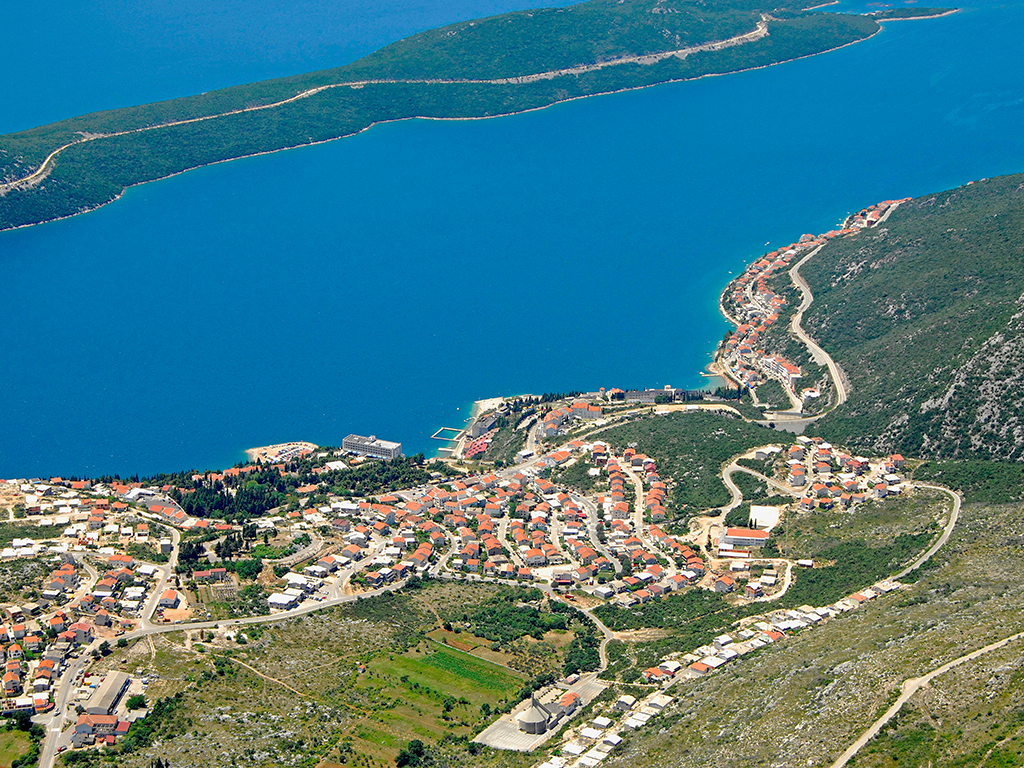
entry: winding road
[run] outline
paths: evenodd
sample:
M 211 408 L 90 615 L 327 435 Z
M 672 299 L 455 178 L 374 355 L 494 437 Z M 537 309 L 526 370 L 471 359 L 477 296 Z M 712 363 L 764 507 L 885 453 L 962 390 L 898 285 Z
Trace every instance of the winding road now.
M 953 505 L 949 519 L 939 539 L 920 557 L 909 566 L 892 578 L 899 579 L 918 569 L 945 545 L 955 527 L 961 510 L 962 500 L 958 494 L 947 488 L 935 485 L 916 483 L 912 487 L 939 491 L 952 497 Z
M 802 299 L 790 322 L 790 332 L 802 343 L 806 346 L 812 359 L 817 364 L 827 367 L 836 392 L 836 400 L 826 411 L 812 416 L 805 416 L 800 412 L 793 392 L 786 388 L 787 395 L 794 401 L 794 410 L 765 414 L 771 417 L 757 423 L 774 426 L 779 429 L 799 434 L 809 425 L 847 402 L 849 393 L 849 384 L 844 372 L 835 361 L 802 327 L 803 315 L 811 305 L 814 297 L 809 285 L 800 272 L 800 268 L 821 251 L 827 243 L 823 243 L 809 252 L 788 270 L 792 283 L 801 291 Z M 719 301 L 720 311 L 729 322 L 738 326 L 738 321 L 727 312 L 724 291 Z M 875 225 L 876 227 L 886 221 L 893 211 L 897 209 L 902 201 L 897 201 L 890 205 Z M 753 301 L 751 286 L 747 286 L 746 291 Z
M 614 634 L 601 620 L 594 616 L 590 609 L 578 608 L 579 611 L 589 617 L 602 633 L 603 638 L 599 648 L 600 663 L 599 668 L 593 673 L 596 678 L 606 670 L 608 665 L 607 648 L 608 643 L 614 639 Z
M 702 539 L 705 550 L 710 559 L 711 529 L 716 526 L 724 528 L 726 516 L 743 503 L 743 495 L 741 490 L 732 479 L 733 473 L 740 472 L 751 475 L 771 486 L 778 488 L 788 494 L 792 494 L 792 489 L 753 470 L 736 463 L 739 458 L 753 458 L 753 451 L 733 460 L 722 472 L 723 481 L 732 496 L 730 503 L 721 509 L 720 515 L 695 518 L 700 528 L 695 543 L 700 544 Z M 792 581 L 793 570 L 795 566 L 794 561 L 784 558 L 758 558 L 759 561 L 768 561 L 774 568 L 783 570 L 783 582 L 778 592 L 751 599 L 750 603 L 772 602 L 780 599 L 787 593 Z
M 701 528 L 696 543 L 700 543 L 699 537 L 709 533 L 710 528 L 716 525 L 723 526 L 728 513 L 740 506 L 743 502 L 743 493 L 733 480 L 733 475 L 737 472 L 752 475 L 769 486 L 774 487 L 789 495 L 794 495 L 794 489 L 789 487 L 754 470 L 737 464 L 738 458 L 753 458 L 755 452 L 751 451 L 735 459 L 723 469 L 722 474 L 723 483 L 732 496 L 731 501 L 721 509 L 717 516 L 705 516 L 694 518 Z M 691 529 L 692 534 L 695 529 Z
M 846 402 L 848 394 L 845 376 L 832 357 L 819 346 L 802 328 L 802 321 L 804 313 L 813 302 L 813 295 L 807 282 L 799 273 L 800 268 L 825 246 L 821 245 L 810 252 L 792 267 L 789 272 L 790 278 L 799 289 L 803 296 L 802 301 L 791 321 L 790 330 L 807 348 L 813 360 L 820 365 L 828 366 L 836 391 L 836 401 L 831 410 L 835 409 Z
M 848 399 L 849 385 L 844 373 L 832 357 L 806 333 L 802 326 L 802 322 L 805 311 L 811 306 L 814 297 L 809 285 L 800 273 L 799 269 L 826 246 L 822 244 L 805 255 L 789 271 L 789 276 L 794 285 L 801 291 L 802 299 L 801 303 L 791 320 L 790 330 L 807 348 L 812 358 L 816 363 L 827 367 L 836 391 L 836 400 L 828 410 L 815 416 L 805 417 L 790 413 L 782 412 L 774 414 L 775 419 L 793 423 L 804 422 L 804 427 L 844 404 Z M 901 200 L 891 204 L 875 225 L 877 227 L 887 220 L 893 211 L 899 207 Z M 724 301 L 720 301 L 720 306 L 726 318 L 735 323 L 724 310 Z
M 321 602 L 311 602 L 292 610 L 275 614 L 234 619 L 173 624 L 154 624 L 149 621 L 149 611 L 173 574 L 178 548 L 177 530 L 171 529 L 175 544 L 170 562 L 165 566 L 164 575 L 149 602 L 140 629 L 123 636 L 129 641 L 174 631 L 236 627 L 252 624 L 278 622 L 360 599 L 398 590 L 405 586 L 404 581 L 356 595 L 338 595 L 339 585 L 372 558 L 368 558 L 340 575 L 330 598 Z M 58 745 L 70 740 L 70 731 L 63 732 L 71 693 L 75 690 L 74 680 L 91 660 L 90 653 L 99 643 L 98 637 L 91 645 L 83 648 L 80 657 L 71 664 L 62 676 L 51 717 L 38 720 L 46 729 L 39 764 L 43 768 L 51 768 L 54 764 Z M 841 768 L 856 754 L 921 686 L 945 671 L 1024 636 L 1020 633 L 954 660 L 923 677 L 905 681 L 900 700 L 855 743 L 832 768 Z M 957 494 L 941 486 L 920 484 L 915 487 L 932 489 L 948 494 L 954 504 L 942 535 L 923 555 L 893 578 L 899 578 L 920 567 L 946 544 L 958 520 L 962 500 Z M 592 620 L 603 636 L 599 649 L 600 665 L 596 672 L 590 673 L 595 678 L 608 667 L 607 646 L 615 634 L 588 609 L 577 606 L 572 606 Z M 758 477 L 782 488 L 780 484 L 733 462 L 723 472 L 723 477 L 733 496 L 732 502 L 723 511 L 722 516 L 742 502 L 742 494 L 731 478 L 734 472 L 741 471 Z M 783 591 L 759 602 L 780 598 L 791 581 L 792 562 L 782 559 L 772 559 L 773 564 L 787 564 Z M 507 582 L 489 577 L 477 576 L 473 581 Z M 552 599 L 557 599 L 551 587 L 539 586 Z M 456 576 L 438 575 L 449 580 L 458 580 Z M 705 518 L 712 522 L 719 518 Z
M 693 518 L 699 527 L 690 529 L 696 543 L 703 545 L 710 557 L 710 545 L 711 529 L 716 526 L 723 527 L 728 513 L 738 507 L 743 501 L 743 493 L 732 479 L 733 473 L 740 472 L 748 474 L 787 494 L 794 494 L 793 489 L 754 470 L 738 464 L 735 458 L 722 472 L 723 481 L 732 496 L 730 503 L 722 508 L 718 515 Z M 942 486 L 920 483 L 911 483 L 912 488 L 934 490 L 948 495 L 953 503 L 949 517 L 940 536 L 925 552 L 892 578 L 897 580 L 920 568 L 946 544 L 958 521 L 962 503 L 961 497 L 953 491 Z M 784 558 L 775 558 L 770 560 L 775 567 L 785 566 L 782 589 L 777 593 L 754 599 L 750 602 L 769 602 L 777 600 L 786 594 L 792 581 L 794 561 Z M 749 453 L 745 456 L 749 457 L 753 454 Z

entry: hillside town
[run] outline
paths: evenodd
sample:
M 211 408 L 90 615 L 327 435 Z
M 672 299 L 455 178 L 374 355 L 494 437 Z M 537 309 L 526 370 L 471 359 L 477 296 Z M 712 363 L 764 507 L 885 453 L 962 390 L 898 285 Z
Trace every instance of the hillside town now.
M 815 236 L 806 233 L 796 242 L 768 253 L 753 263 L 732 282 L 722 298 L 721 311 L 738 326 L 727 336 L 720 348 L 720 359 L 729 377 L 748 387 L 754 387 L 770 379 L 779 382 L 789 398 L 795 411 L 799 411 L 822 394 L 814 387 L 799 388 L 799 381 L 804 375 L 799 366 L 782 356 L 766 352 L 762 346 L 765 333 L 778 321 L 786 300 L 769 287 L 769 280 L 775 275 L 789 268 L 802 258 L 832 239 L 848 235 L 876 224 L 893 208 L 905 200 L 889 200 L 870 206 L 847 218 L 843 227 Z
M 707 676 L 739 659 L 802 631 L 808 631 L 820 624 L 857 608 L 867 602 L 900 588 L 898 582 L 886 580 L 824 607 L 801 606 L 797 609 L 774 611 L 748 619 L 740 630 L 715 637 L 712 643 L 666 656 L 658 665 L 644 671 L 643 678 L 648 685 L 645 694 L 639 689 L 640 696 L 625 694 L 606 704 L 586 722 L 568 723 L 559 733 L 560 739 L 555 755 L 539 763 L 535 768 L 594 768 L 610 755 L 631 733 L 658 723 L 651 723 L 675 700 L 665 692 L 674 685 Z M 578 705 L 571 692 L 546 705 L 535 696 L 518 717 L 519 728 L 524 733 L 541 733 L 556 729 L 576 713 Z M 486 731 L 477 739 L 488 744 Z M 556 696 L 563 684 L 554 688 Z
M 661 474 L 657 458 L 602 437 L 603 432 L 638 418 L 704 413 L 735 420 L 741 413 L 724 398 L 666 387 L 489 400 L 452 442 L 447 463 L 405 460 L 400 442 L 350 434 L 337 449 L 297 441 L 249 450 L 250 462 L 220 471 L 165 476 L 158 482 L 101 479 L 27 478 L 0 481 L 0 504 L 8 516 L 0 563 L 6 571 L 0 639 L 4 647 L 3 715 L 26 713 L 40 723 L 57 725 L 55 751 L 117 745 L 148 712 L 147 680 L 116 671 L 91 675 L 90 665 L 129 641 L 174 628 L 218 629 L 220 622 L 279 620 L 434 579 L 530 587 L 581 612 L 604 635 L 600 669 L 543 686 L 477 736 L 479 744 L 530 752 L 560 730 L 562 743 L 541 768 L 592 767 L 672 702 L 666 688 L 703 677 L 748 654 L 824 623 L 901 586 L 887 578 L 826 605 L 772 609 L 802 569 L 834 566 L 782 554 L 774 531 L 803 515 L 841 511 L 914 492 L 903 456 L 866 457 L 847 452 L 820 437 L 797 435 L 749 450 L 721 467 L 732 503 L 694 514 L 675 500 L 682 479 Z M 698 647 L 673 649 L 639 674 L 648 695 L 619 697 L 584 724 L 574 721 L 606 688 L 604 648 L 612 634 L 593 609 L 628 611 L 701 589 L 736 607 L 763 604 L 731 630 Z M 800 369 L 781 357 L 764 353 L 757 344 L 786 302 L 767 286 L 770 276 L 829 239 L 876 223 L 901 201 L 887 201 L 852 216 L 844 228 L 779 249 L 753 264 L 726 292 L 738 327 L 721 345 L 729 373 L 745 387 L 773 378 L 781 383 L 797 409 L 817 392 L 796 392 Z M 345 475 L 397 466 L 417 480 L 367 494 L 343 490 Z M 744 495 L 726 476 L 739 472 L 772 489 L 772 504 L 749 504 L 740 521 L 733 514 Z M 515 458 L 480 462 L 500 438 Z M 253 506 L 273 497 L 253 514 L 223 513 L 243 497 Z
M 296 509 L 274 511 L 244 524 L 188 515 L 171 485 L 38 479 L 3 482 L 3 498 L 20 535 L 0 552 L 4 563 L 37 562 L 47 567 L 41 578 L 20 587 L 34 599 L 4 606 L 8 622 L 0 628 L 5 643 L 4 712 L 28 711 L 39 716 L 68 714 L 54 709 L 79 710 L 64 747 L 117 744 L 146 709 L 129 710 L 124 702 L 145 691 L 145 681 L 122 676 L 90 677 L 85 666 L 126 634 L 214 618 L 206 606 L 237 598 L 251 581 L 264 602 L 249 610 L 271 618 L 401 586 L 412 577 L 492 581 L 541 587 L 564 600 L 613 605 L 625 610 L 686 590 L 703 589 L 748 602 L 770 601 L 784 594 L 791 568 L 816 565 L 762 554 L 774 527 L 789 514 L 856 504 L 906 492 L 901 455 L 877 459 L 849 455 L 819 438 L 796 437 L 791 444 L 763 445 L 750 455 L 772 467 L 774 485 L 793 499 L 783 507 L 752 507 L 749 528 L 724 525 L 724 513 L 685 533 L 668 534 L 664 526 L 676 516 L 670 496 L 675 481 L 661 478 L 656 460 L 630 447 L 620 451 L 606 441 L 574 438 L 510 467 L 481 474 L 452 474 L 417 486 L 365 498 L 323 496 L 319 484 L 295 487 Z M 660 686 L 709 673 L 737 657 L 852 608 L 895 586 L 887 582 L 828 606 L 771 614 L 711 646 L 680 650 L 642 673 L 646 683 Z M 558 711 L 565 719 L 602 689 L 589 680 L 578 691 L 570 686 L 556 701 L 534 702 L 513 723 L 522 733 L 545 734 L 536 715 Z M 252 574 L 217 553 L 244 534 L 277 558 Z M 261 463 L 190 476 L 194 490 L 269 469 L 286 476 L 289 465 Z M 578 413 L 592 426 L 602 406 L 575 402 L 537 417 L 537 430 Z M 550 480 L 550 472 L 583 465 L 597 486 L 590 494 Z M 319 456 L 323 466 L 346 467 L 382 459 L 339 449 Z M 625 721 L 639 728 L 652 713 L 647 700 Z M 606 733 L 586 754 L 613 743 L 618 733 Z M 181 557 L 183 544 L 194 552 L 188 564 Z M 573 765 L 588 765 L 582 753 Z

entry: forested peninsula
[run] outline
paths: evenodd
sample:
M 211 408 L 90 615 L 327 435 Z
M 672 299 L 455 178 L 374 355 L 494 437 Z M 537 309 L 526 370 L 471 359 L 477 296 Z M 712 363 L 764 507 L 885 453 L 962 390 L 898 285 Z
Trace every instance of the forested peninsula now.
M 410 118 L 463 119 L 492 117 L 537 109 L 571 99 L 765 66 L 827 51 L 868 38 L 879 30 L 878 17 L 806 11 L 820 0 L 800 0 L 782 9 L 759 0 L 724 0 L 711 5 L 701 0 L 592 0 L 565 8 L 517 12 L 452 25 L 414 35 L 344 67 L 234 87 L 153 104 L 99 112 L 0 137 L 0 230 L 30 225 L 91 210 L 117 198 L 128 187 L 217 162 L 331 140 L 357 133 L 377 123 Z M 935 15 L 948 9 L 912 9 L 917 15 Z

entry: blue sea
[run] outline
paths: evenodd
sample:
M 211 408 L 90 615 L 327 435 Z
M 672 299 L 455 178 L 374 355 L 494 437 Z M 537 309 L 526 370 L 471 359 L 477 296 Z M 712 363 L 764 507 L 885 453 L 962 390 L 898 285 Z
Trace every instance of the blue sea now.
M 463 424 L 473 400 L 498 395 L 604 387 L 695 386 L 726 326 L 716 311 L 719 291 L 751 259 L 771 248 L 834 226 L 848 213 L 882 199 L 920 195 L 988 176 L 1024 170 L 1024 52 L 1016 37 L 1024 26 L 1024 3 L 978 2 L 947 18 L 890 23 L 871 40 L 827 54 L 761 70 L 573 102 L 530 114 L 484 121 L 393 123 L 329 144 L 228 163 L 129 190 L 120 201 L 83 216 L 0 235 L 0 477 L 140 473 L 229 466 L 250 446 L 297 439 L 337 445 L 351 431 L 401 441 L 407 453 L 436 450 L 435 429 Z M 0 88 L 0 131 L 19 130 L 63 117 L 347 63 L 401 36 L 444 23 L 530 6 L 529 0 L 460 0 L 440 7 L 418 0 L 191 2 L 51 2 L 4 9 L 8 48 Z

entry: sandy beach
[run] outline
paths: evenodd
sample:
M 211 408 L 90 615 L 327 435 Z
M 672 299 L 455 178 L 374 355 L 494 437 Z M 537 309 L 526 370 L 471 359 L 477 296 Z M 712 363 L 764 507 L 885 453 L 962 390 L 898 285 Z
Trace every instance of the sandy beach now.
M 506 400 L 503 396 L 479 400 L 474 402 L 471 412 L 471 419 L 474 419 L 481 414 L 496 409 Z
M 273 463 L 289 459 L 312 452 L 317 449 L 318 445 L 308 442 L 296 441 L 246 449 L 245 452 L 250 461 L 256 463 Z

